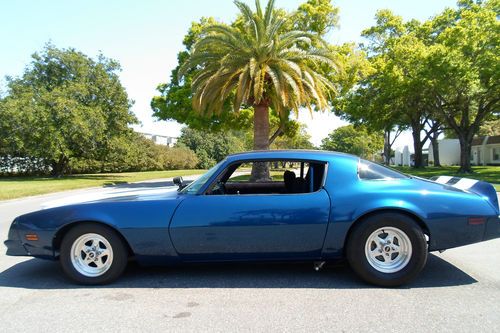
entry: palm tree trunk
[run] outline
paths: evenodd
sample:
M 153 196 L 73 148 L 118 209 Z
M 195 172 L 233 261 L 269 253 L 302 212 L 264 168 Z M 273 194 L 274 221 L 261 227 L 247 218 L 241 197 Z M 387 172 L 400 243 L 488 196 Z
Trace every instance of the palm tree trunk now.
M 257 105 L 254 105 L 254 150 L 269 150 L 269 136 L 270 132 L 269 117 L 269 107 L 267 103 L 263 102 Z M 260 163 L 258 162 L 253 164 L 251 175 L 251 181 L 267 181 L 271 180 L 269 171 L 269 167 L 267 163 Z

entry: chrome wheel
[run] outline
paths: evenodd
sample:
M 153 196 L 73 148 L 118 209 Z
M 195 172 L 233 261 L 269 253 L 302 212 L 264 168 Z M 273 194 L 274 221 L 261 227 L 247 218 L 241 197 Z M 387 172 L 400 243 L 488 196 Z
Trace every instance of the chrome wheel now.
M 104 237 L 98 234 L 92 233 L 87 233 L 77 238 L 73 243 L 71 249 L 71 262 L 74 268 L 81 274 L 87 277 L 97 277 L 102 275 L 109 270 L 113 261 L 113 250 L 108 240 Z
M 378 271 L 384 273 L 395 273 L 406 267 L 412 256 L 412 245 L 410 239 L 404 232 L 397 228 L 391 227 L 382 227 L 373 232 L 368 238 L 365 245 L 365 254 L 369 264 Z

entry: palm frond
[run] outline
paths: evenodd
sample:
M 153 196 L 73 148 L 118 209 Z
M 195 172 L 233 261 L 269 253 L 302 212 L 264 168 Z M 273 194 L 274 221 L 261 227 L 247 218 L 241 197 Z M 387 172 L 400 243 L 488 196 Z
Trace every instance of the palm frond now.
M 242 2 L 238 0 L 234 1 L 235 5 L 237 6 L 245 21 L 245 23 L 251 26 L 253 30 L 254 36 L 258 36 L 258 30 L 257 25 L 254 19 L 254 14 L 250 8 L 249 6 Z
M 269 0 L 266 7 L 265 11 L 264 20 L 264 24 L 267 26 L 269 26 L 271 22 L 272 15 L 273 13 L 275 0 Z
M 255 11 L 240 0 L 234 1 L 243 18 L 243 26 L 237 28 L 222 24 L 213 24 L 204 29 L 199 40 L 193 47 L 189 58 L 180 68 L 179 73 L 194 73 L 191 83 L 193 94 L 193 108 L 199 112 L 208 115 L 220 113 L 224 107 L 228 105 L 228 99 L 232 97 L 232 109 L 237 112 L 243 103 L 256 105 L 265 101 L 281 116 L 286 115 L 292 110 L 296 113 L 303 107 L 307 107 L 311 112 L 313 104 L 318 109 L 328 109 L 328 102 L 335 92 L 335 87 L 329 80 L 319 73 L 327 68 L 333 70 L 338 68 L 330 51 L 322 46 L 322 42 L 316 35 L 301 30 L 283 31 L 288 18 L 275 15 L 274 0 L 268 0 L 264 12 L 259 0 L 255 0 Z

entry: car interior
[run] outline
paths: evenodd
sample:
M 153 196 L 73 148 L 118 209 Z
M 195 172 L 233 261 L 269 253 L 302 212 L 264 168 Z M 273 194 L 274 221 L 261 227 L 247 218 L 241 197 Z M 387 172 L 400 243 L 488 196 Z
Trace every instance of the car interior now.
M 307 161 L 258 161 L 252 162 L 247 161 L 231 164 L 212 185 L 206 193 L 209 195 L 219 195 L 270 194 L 289 194 L 310 193 L 318 191 L 323 186 L 324 175 L 326 168 L 326 163 Z M 269 169 L 270 173 L 271 179 L 252 179 L 251 171 L 256 163 L 261 164 L 265 163 Z

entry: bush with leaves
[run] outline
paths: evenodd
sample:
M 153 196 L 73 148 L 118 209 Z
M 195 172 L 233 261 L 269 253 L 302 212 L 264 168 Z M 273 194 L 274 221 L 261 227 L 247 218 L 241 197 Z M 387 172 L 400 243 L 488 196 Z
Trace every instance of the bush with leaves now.
M 246 136 L 244 131 L 240 131 L 240 132 L 228 130 L 224 132 L 209 132 L 186 127 L 183 128 L 177 144 L 178 147 L 186 147 L 195 152 L 199 160 L 198 167 L 205 169 L 209 168 L 230 154 L 243 151 L 248 150 L 247 143 L 245 139 Z
M 375 155 L 383 150 L 384 141 L 382 133 L 369 133 L 365 127 L 361 126 L 356 127 L 352 125 L 346 125 L 338 128 L 329 134 L 328 137 L 322 140 L 321 149 L 347 153 L 370 159 L 374 159 Z

